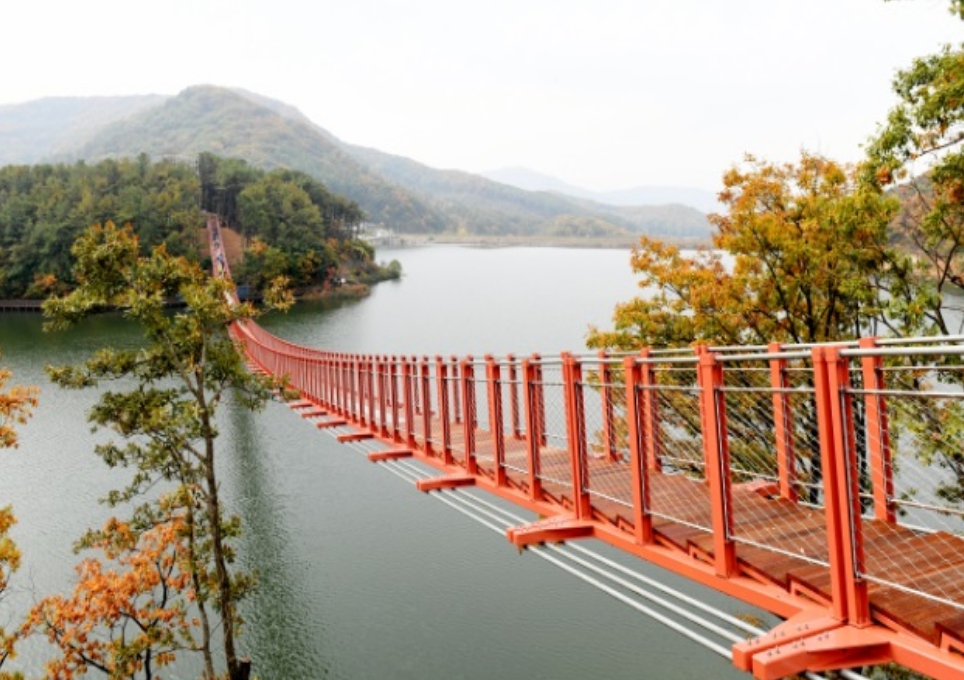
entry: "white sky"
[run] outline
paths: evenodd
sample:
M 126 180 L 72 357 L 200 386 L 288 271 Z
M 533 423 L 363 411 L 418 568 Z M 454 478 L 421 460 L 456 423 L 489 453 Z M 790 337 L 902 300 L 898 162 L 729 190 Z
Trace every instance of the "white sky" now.
M 345 141 L 403 155 L 435 167 L 479 171 L 521 165 L 596 191 L 644 185 L 689 186 L 718 190 L 722 173 L 747 152 L 772 160 L 793 160 L 802 148 L 851 161 L 895 101 L 889 87 L 896 70 L 948 43 L 964 42 L 964 23 L 949 15 L 946 0 L 372 0 L 169 0 L 149 3 L 132 0 L 7 0 L 0 11 L 0 105 L 62 95 L 174 94 L 193 84 L 236 86 L 285 101 Z

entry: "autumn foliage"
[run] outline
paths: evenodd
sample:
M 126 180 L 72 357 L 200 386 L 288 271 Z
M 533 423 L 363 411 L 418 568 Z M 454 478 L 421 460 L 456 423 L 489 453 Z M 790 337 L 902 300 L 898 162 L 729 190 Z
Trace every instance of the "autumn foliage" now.
M 887 321 L 882 294 L 892 286 L 888 278 L 900 269 L 901 256 L 888 246 L 887 226 L 897 206 L 878 192 L 860 187 L 855 169 L 805 152 L 797 164 L 772 164 L 748 156 L 743 165 L 727 171 L 719 198 L 728 211 L 708 218 L 716 228 L 713 239 L 714 248 L 687 253 L 674 246 L 644 237 L 633 252 L 631 262 L 644 295 L 616 308 L 614 331 L 591 331 L 589 346 L 629 349 L 645 346 L 684 346 L 696 343 L 748 344 L 773 342 L 808 343 L 855 337 L 875 324 Z
M 155 671 L 175 661 L 175 651 L 195 648 L 194 631 L 200 623 L 190 615 L 192 601 L 196 599 L 189 568 L 184 513 L 175 513 L 145 531 L 138 531 L 130 524 L 112 517 L 99 532 L 91 534 L 87 545 L 102 552 L 105 561 L 95 558 L 84 559 L 76 568 L 78 581 L 70 596 L 55 595 L 44 598 L 32 609 L 23 628 L 24 632 L 40 631 L 60 650 L 61 655 L 47 663 L 47 677 L 53 680 L 68 680 L 91 669 L 100 670 L 110 678 L 154 677 Z
M 37 403 L 37 389 L 32 387 L 12 386 L 6 387 L 12 376 L 9 370 L 0 368 L 0 448 L 9 448 L 18 446 L 18 437 L 14 426 L 24 424 L 30 416 Z M 0 508 L 0 593 L 6 592 L 13 573 L 18 570 L 21 560 L 21 555 L 16 543 L 9 537 L 9 532 L 16 520 L 11 507 Z M 9 660 L 15 658 L 15 645 L 19 637 L 19 631 L 8 632 L 0 625 L 0 669 Z M 0 671 L 0 680 L 12 680 L 23 676 Z
M 0 367 L 0 448 L 16 447 L 18 443 L 15 425 L 24 424 L 37 404 L 37 389 L 32 387 L 12 386 L 8 388 L 7 384 L 12 377 L 10 371 Z

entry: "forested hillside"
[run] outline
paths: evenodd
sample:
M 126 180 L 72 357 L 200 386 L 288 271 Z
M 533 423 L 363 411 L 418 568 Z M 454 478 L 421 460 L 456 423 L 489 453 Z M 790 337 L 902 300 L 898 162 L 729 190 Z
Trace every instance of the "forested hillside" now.
M 291 115 L 284 115 L 246 96 L 224 88 L 200 86 L 190 88 L 160 105 L 104 129 L 76 152 L 83 158 L 120 157 L 146 153 L 154 157 L 173 155 L 195 156 L 202 152 L 243 159 L 256 168 L 268 170 L 281 167 L 302 171 L 339 193 L 360 204 L 371 221 L 400 225 L 413 232 L 438 232 L 445 228 L 444 219 L 413 194 L 392 184 L 357 162 L 317 128 Z
M 143 152 L 155 159 L 167 157 L 196 158 L 201 152 L 246 160 L 252 167 L 267 170 L 283 167 L 301 171 L 360 205 L 368 221 L 404 233 L 441 233 L 561 236 L 591 236 L 641 233 L 666 237 L 707 237 L 710 227 L 703 213 L 683 205 L 617 207 L 552 193 L 527 191 L 462 171 L 434 169 L 409 159 L 345 143 L 311 121 L 292 106 L 249 92 L 210 86 L 194 86 L 173 97 L 119 98 L 113 108 L 103 101 L 86 104 L 95 115 L 75 102 L 56 106 L 46 100 L 0 110 L 0 150 L 8 149 L 8 162 L 33 163 L 39 158 L 59 162 L 134 157 Z M 36 119 L 36 128 L 23 128 L 24 121 Z M 30 129 L 35 129 L 37 137 L 28 143 Z
M 610 206 L 544 191 L 528 191 L 487 179 L 481 176 L 459 171 L 433 169 L 409 159 L 358 146 L 343 145 L 351 155 L 395 183 L 427 197 L 434 207 L 447 215 L 453 231 L 481 234 L 535 234 L 557 236 L 595 236 L 640 233 L 670 237 L 705 237 L 709 232 L 709 224 L 705 215 L 692 208 L 678 204 L 625 207 Z
M 223 211 L 251 245 L 249 255 L 236 274 L 240 282 L 256 285 L 283 274 L 297 287 L 325 287 L 343 278 L 376 279 L 387 275 L 374 264 L 372 248 L 354 237 L 363 214 L 357 204 L 333 193 L 306 174 L 285 170 L 266 171 L 250 167 L 246 162 L 204 154 L 197 165 L 171 161 L 152 162 L 143 154 L 134 159 L 105 160 L 95 164 L 16 166 L 0 167 L 0 298 L 41 298 L 70 289 L 74 285 L 70 249 L 77 236 L 90 224 L 131 224 L 145 250 L 162 243 L 171 253 L 199 261 L 204 247 L 202 210 Z
M 70 248 L 76 238 L 88 225 L 110 221 L 120 224 L 132 222 L 145 248 L 164 242 L 172 253 L 198 257 L 197 229 L 203 224 L 198 206 L 198 182 L 193 167 L 172 163 L 153 164 L 144 156 L 134 160 L 110 160 L 95 164 L 16 166 L 0 167 L 0 298 L 38 298 L 64 291 L 72 282 Z

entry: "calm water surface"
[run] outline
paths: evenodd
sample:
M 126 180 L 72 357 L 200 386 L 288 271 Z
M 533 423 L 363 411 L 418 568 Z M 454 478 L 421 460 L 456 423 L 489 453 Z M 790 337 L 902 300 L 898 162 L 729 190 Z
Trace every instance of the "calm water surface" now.
M 250 414 L 227 404 L 220 415 L 224 494 L 247 527 L 239 549 L 243 564 L 260 572 L 260 589 L 245 605 L 246 626 L 242 644 L 262 680 L 399 678 L 413 680 L 514 678 L 605 679 L 743 677 L 721 659 L 540 559 L 516 552 L 505 539 L 449 509 L 319 432 L 274 402 L 260 414 Z M 481 249 L 438 247 L 379 252 L 379 259 L 399 258 L 407 275 L 402 280 L 379 285 L 368 299 L 346 303 L 305 305 L 264 322 L 272 331 L 296 342 L 356 352 L 446 354 L 581 351 L 588 324 L 608 325 L 613 305 L 636 294 L 626 251 L 555 249 Z M 110 514 L 96 500 L 128 478 L 125 470 L 107 470 L 92 450 L 100 435 L 92 435 L 84 417 L 95 395 L 62 391 L 48 384 L 42 366 L 79 360 L 106 342 L 136 343 L 132 330 L 116 317 L 102 316 L 67 334 L 45 335 L 37 316 L 0 315 L 1 361 L 15 371 L 17 382 L 42 385 L 41 408 L 22 434 L 22 448 L 0 454 L 0 502 L 13 504 L 20 521 L 14 533 L 26 557 L 6 613 L 10 618 L 43 594 L 68 589 L 77 559 L 70 546 L 87 528 L 100 523 Z M 47 652 L 39 641 L 25 646 L 17 667 L 38 671 Z M 197 666 L 186 660 L 165 677 L 196 678 Z M 706 594 L 732 612 L 741 607 Z

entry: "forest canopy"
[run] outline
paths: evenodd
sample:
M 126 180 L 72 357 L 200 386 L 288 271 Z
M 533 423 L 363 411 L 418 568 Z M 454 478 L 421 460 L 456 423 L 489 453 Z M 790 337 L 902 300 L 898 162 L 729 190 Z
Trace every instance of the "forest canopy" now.
M 144 154 L 132 159 L 109 159 L 93 164 L 14 166 L 0 168 L 0 299 L 43 298 L 68 291 L 74 287 L 70 249 L 79 234 L 92 224 L 131 224 L 145 252 L 163 243 L 168 252 L 201 262 L 203 250 L 203 211 L 217 212 L 255 248 L 237 273 L 255 286 L 265 277 L 262 268 L 269 265 L 271 275 L 287 275 L 297 286 L 324 286 L 342 277 L 346 267 L 370 279 L 380 279 L 371 248 L 356 238 L 364 216 L 357 204 L 334 193 L 304 173 L 281 169 L 268 172 L 249 166 L 245 161 L 202 154 L 196 159 L 166 159 L 154 161 Z

